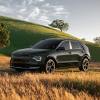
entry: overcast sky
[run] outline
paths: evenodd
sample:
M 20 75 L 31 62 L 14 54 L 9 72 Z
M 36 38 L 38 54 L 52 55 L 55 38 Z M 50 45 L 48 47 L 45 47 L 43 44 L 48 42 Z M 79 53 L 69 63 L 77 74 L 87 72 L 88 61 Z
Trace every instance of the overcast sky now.
M 100 0 L 0 0 L 0 15 L 2 16 L 6 16 L 19 19 L 24 20 L 41 24 L 46 25 L 50 24 L 52 20 L 57 19 L 62 19 L 69 23 L 70 27 L 68 31 L 70 33 L 75 36 L 79 37 L 80 38 L 84 38 L 87 40 L 93 41 L 92 40 L 93 38 L 97 36 L 100 36 Z

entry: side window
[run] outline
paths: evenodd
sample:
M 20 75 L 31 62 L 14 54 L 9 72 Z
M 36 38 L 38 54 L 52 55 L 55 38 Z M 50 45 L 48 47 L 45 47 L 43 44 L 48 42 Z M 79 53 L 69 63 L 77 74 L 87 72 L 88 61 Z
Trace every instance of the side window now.
M 82 47 L 80 43 L 76 41 L 71 41 L 72 49 L 82 49 Z
M 62 42 L 63 43 L 59 46 L 61 47 L 64 47 L 66 49 L 64 50 L 69 50 L 70 49 L 69 42 L 70 41 L 66 41 Z

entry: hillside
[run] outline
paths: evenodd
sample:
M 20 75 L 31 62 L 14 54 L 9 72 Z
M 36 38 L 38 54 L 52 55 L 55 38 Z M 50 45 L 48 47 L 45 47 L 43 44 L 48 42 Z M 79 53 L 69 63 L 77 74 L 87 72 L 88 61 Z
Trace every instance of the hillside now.
M 0 50 L 0 54 L 9 55 L 10 57 L 11 52 L 15 51 L 14 50 L 28 47 L 32 45 L 38 41 L 46 38 L 57 37 L 66 38 L 70 38 L 79 39 L 71 35 L 66 33 L 66 34 L 63 32 L 57 31 L 59 30 L 52 29 L 52 28 L 37 24 L 33 23 L 31 23 L 23 21 L 13 19 L 5 17 L 2 17 L 1 15 L 0 20 L 1 24 L 2 22 L 8 25 L 8 27 L 11 33 L 10 41 L 10 45 L 5 48 L 1 49 Z M 100 56 L 97 55 L 100 55 L 100 47 L 97 46 L 91 43 L 87 42 L 86 43 L 89 47 L 92 57 L 93 60 L 100 61 Z

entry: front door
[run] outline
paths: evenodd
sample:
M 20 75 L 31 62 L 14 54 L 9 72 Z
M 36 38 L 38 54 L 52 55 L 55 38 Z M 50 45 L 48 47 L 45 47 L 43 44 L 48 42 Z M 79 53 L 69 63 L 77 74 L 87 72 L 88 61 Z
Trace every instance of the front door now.
M 70 61 L 71 60 L 71 56 L 70 58 L 71 54 L 69 42 L 70 41 L 66 40 L 62 42 L 58 47 L 59 49 L 59 47 L 63 47 L 65 49 L 63 50 L 57 50 L 56 55 L 57 53 L 57 58 L 56 59 L 58 63 L 66 63 Z

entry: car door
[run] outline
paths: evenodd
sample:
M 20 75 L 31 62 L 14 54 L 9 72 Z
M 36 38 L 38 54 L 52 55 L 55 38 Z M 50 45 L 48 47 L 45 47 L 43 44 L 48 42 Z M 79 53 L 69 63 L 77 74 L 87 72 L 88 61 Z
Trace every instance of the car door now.
M 74 41 L 72 40 L 70 41 L 71 45 L 71 61 L 74 62 L 79 62 L 84 54 L 84 50 L 80 42 L 78 41 Z
M 57 47 L 60 48 L 58 47 L 63 47 L 65 49 L 63 50 L 57 50 L 57 54 L 56 52 L 57 56 L 56 59 L 58 63 L 66 63 L 70 61 L 71 60 L 70 55 L 71 55 L 69 41 L 67 40 L 65 41 L 64 41 Z

